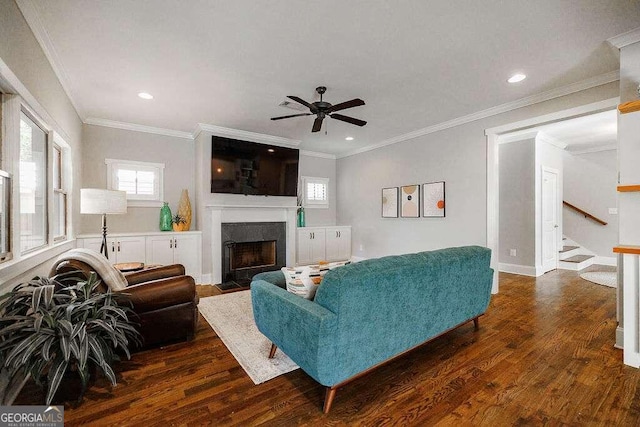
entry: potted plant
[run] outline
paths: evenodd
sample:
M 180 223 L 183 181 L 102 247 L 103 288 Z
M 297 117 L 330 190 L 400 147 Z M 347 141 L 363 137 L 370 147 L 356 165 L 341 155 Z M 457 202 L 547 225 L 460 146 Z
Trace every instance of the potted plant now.
M 181 214 L 177 214 L 173 217 L 172 221 L 173 231 L 186 231 L 185 228 L 187 224 L 186 220 Z
M 31 376 L 37 384 L 46 387 L 45 405 L 50 405 L 65 374 L 75 373 L 80 379 L 83 386 L 77 401 L 81 401 L 87 387 L 91 372 L 97 372 L 99 368 L 112 384 L 116 386 L 116 377 L 113 369 L 114 363 L 120 360 L 118 350 L 130 358 L 129 346 L 141 344 L 141 337 L 127 313 L 132 313 L 126 295 L 97 291 L 100 282 L 93 272 L 87 281 L 76 277 L 71 274 L 51 278 L 37 278 L 17 286 L 10 292 L 0 296 L 0 361 L 12 379 L 22 372 Z

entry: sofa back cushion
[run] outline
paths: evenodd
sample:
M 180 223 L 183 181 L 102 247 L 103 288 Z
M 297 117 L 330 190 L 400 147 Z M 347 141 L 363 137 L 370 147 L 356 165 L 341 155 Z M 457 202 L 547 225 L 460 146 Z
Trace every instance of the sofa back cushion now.
M 485 312 L 490 299 L 493 271 L 490 267 L 490 250 L 479 246 L 468 246 L 420 253 L 386 257 L 359 262 L 328 272 L 318 290 L 314 301 L 338 315 L 338 324 L 335 339 L 337 357 L 327 369 L 335 372 L 334 384 L 416 345 Z

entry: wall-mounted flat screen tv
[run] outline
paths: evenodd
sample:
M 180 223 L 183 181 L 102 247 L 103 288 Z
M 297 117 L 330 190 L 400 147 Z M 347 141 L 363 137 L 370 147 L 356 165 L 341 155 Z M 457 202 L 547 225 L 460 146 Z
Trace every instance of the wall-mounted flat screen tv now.
M 294 149 L 216 136 L 212 136 L 211 182 L 211 193 L 226 193 L 250 195 L 279 196 L 297 196 L 299 149 Z

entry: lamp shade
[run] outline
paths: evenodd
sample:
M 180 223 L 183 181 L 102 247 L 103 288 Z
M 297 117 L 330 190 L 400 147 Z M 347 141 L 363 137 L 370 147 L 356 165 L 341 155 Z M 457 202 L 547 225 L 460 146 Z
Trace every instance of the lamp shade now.
M 87 188 L 85 189 L 81 189 L 81 203 L 80 210 L 82 214 L 123 214 L 127 212 L 127 206 L 126 191 L 120 191 L 100 189 Z

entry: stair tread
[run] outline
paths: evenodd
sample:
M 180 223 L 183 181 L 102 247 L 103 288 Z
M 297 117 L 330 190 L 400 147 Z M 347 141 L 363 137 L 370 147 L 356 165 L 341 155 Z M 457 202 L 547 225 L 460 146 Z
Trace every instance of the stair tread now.
M 562 253 L 567 252 L 572 250 L 577 249 L 580 247 L 578 246 L 563 246 L 563 249 L 558 252 Z
M 560 261 L 566 262 L 579 263 L 595 257 L 591 255 L 576 255 L 567 259 L 562 260 Z

